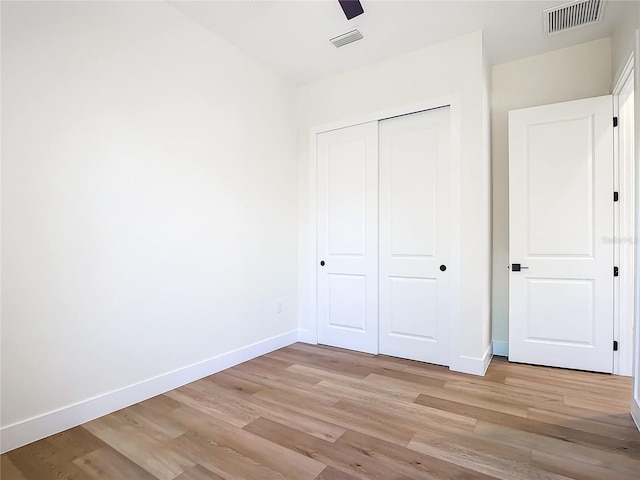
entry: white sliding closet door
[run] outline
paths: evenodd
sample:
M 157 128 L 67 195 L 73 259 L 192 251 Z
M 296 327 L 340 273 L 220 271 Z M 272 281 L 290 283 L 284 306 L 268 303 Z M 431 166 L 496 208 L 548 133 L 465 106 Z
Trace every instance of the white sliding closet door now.
M 319 343 L 371 353 L 378 353 L 378 121 L 318 134 L 317 140 L 318 168 L 318 283 L 318 339 Z
M 379 240 L 379 353 L 449 366 L 449 329 L 454 307 L 460 306 L 453 289 L 454 276 L 446 268 L 451 257 L 450 200 L 451 188 L 450 150 L 451 146 L 450 109 L 446 107 L 380 121 L 379 128 L 380 165 Z

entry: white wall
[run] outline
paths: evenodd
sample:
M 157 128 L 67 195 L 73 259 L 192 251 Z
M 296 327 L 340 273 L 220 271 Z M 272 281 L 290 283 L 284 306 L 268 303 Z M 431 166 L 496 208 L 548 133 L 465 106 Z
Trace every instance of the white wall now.
M 635 32 L 640 26 L 640 2 L 636 1 L 629 1 L 623 3 L 626 14 L 613 31 L 611 36 L 612 46 L 612 77 L 614 80 L 613 84 L 614 86 L 631 54 L 634 50 L 635 42 Z
M 14 447 L 24 422 L 67 407 L 273 337 L 291 340 L 297 329 L 297 160 L 295 154 L 295 89 L 164 2 L 2 2 L 2 421 L 4 449 Z M 280 300 L 284 311 L 275 313 Z
M 491 116 L 493 195 L 493 253 L 492 336 L 495 343 L 508 342 L 508 264 L 508 124 L 507 117 L 510 110 L 604 95 L 611 93 L 611 39 L 603 39 L 540 55 L 492 66 L 492 112 Z
M 489 346 L 490 305 L 489 288 L 490 278 L 488 254 L 490 250 L 490 199 L 488 143 L 485 138 L 488 113 L 483 103 L 483 90 L 484 86 L 482 33 L 476 32 L 447 42 L 432 46 L 324 80 L 303 86 L 298 89 L 299 222 L 301 227 L 299 241 L 300 263 L 300 325 L 305 338 L 312 341 L 315 336 L 315 306 L 314 301 L 316 265 L 314 212 L 316 188 L 310 181 L 309 128 L 332 122 L 352 119 L 369 114 L 406 105 L 419 103 L 443 96 L 455 96 L 458 100 L 461 124 L 460 137 L 462 180 L 462 246 L 461 269 L 462 288 L 461 319 L 458 325 L 460 339 L 452 348 L 454 357 L 452 365 L 462 368 L 466 361 L 477 362 L 483 359 Z

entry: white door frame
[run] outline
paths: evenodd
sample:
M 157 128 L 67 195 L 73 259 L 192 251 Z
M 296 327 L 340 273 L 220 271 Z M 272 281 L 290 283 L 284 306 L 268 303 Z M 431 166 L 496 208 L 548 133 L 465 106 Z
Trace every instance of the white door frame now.
M 619 350 L 614 353 L 613 374 L 631 376 L 633 371 L 633 313 L 634 309 L 623 308 L 624 304 L 630 302 L 634 304 L 635 281 L 634 277 L 635 269 L 635 169 L 633 158 L 621 159 L 620 137 L 620 123 L 619 127 L 614 129 L 614 190 L 620 193 L 620 201 L 614 204 L 614 262 L 620 269 L 620 276 L 614 280 L 614 339 L 619 342 Z M 620 109 L 619 98 L 630 80 L 633 86 L 634 57 L 632 53 L 621 74 L 613 90 L 613 108 L 614 116 L 619 117 Z
M 319 263 L 317 238 L 318 234 L 317 224 L 318 218 L 318 194 L 317 185 L 318 179 L 317 134 L 328 131 L 413 113 L 446 106 L 450 106 L 451 135 L 452 139 L 451 152 L 452 183 L 451 187 L 452 209 L 452 251 L 459 253 L 452 256 L 451 267 L 451 274 L 457 276 L 457 285 L 461 285 L 461 201 L 462 197 L 461 178 L 461 103 L 458 95 L 447 95 L 420 102 L 368 113 L 358 116 L 312 127 L 309 136 L 309 201 L 308 220 L 310 249 L 308 276 L 309 286 L 309 328 L 299 340 L 313 344 L 318 344 L 318 267 Z M 459 313 L 450 328 L 451 364 L 461 355 L 461 316 Z
M 636 287 L 635 297 L 634 336 L 635 350 L 633 360 L 633 389 L 631 405 L 631 414 L 639 430 L 640 430 L 640 313 L 639 309 L 640 299 L 640 293 Z M 634 141 L 635 145 L 636 185 L 638 180 L 638 171 L 640 163 L 640 98 L 638 97 L 640 94 L 640 29 L 635 31 L 634 60 L 634 73 L 635 81 L 634 88 L 635 134 L 636 135 Z M 636 195 L 636 233 L 636 238 L 640 238 L 640 222 L 637 217 L 640 212 L 640 202 L 637 200 L 640 195 Z M 636 257 L 635 262 L 636 278 L 640 278 L 640 272 L 638 269 L 640 262 Z M 637 249 L 635 254 L 638 255 Z

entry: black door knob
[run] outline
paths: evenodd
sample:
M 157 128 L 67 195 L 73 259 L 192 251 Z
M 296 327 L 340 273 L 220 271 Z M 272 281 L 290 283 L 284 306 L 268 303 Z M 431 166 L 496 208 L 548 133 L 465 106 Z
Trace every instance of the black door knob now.
M 325 261 L 323 259 L 320 263 L 321 266 L 324 266 L 325 265 Z
M 440 265 L 439 269 L 441 270 L 439 271 L 444 271 L 442 272 L 446 271 L 446 267 L 447 269 L 446 265 Z

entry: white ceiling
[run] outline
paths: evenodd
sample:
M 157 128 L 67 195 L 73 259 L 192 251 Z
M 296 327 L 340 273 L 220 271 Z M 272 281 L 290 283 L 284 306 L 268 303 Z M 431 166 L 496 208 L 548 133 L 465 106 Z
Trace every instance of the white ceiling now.
M 565 3 L 566 0 L 539 1 L 535 0 L 488 1 L 484 0 L 361 0 L 365 13 L 349 21 L 345 17 L 337 0 L 293 0 L 283 1 L 255 0 L 209 1 L 173 0 L 168 2 L 182 12 L 295 84 L 304 84 L 478 30 L 483 30 L 488 54 L 493 65 L 609 36 L 626 15 L 636 11 L 632 1 L 607 0 L 603 19 L 600 23 L 549 36 L 543 33 L 543 9 Z M 356 27 L 362 31 L 365 39 L 337 49 L 329 42 L 330 38 L 346 32 Z

